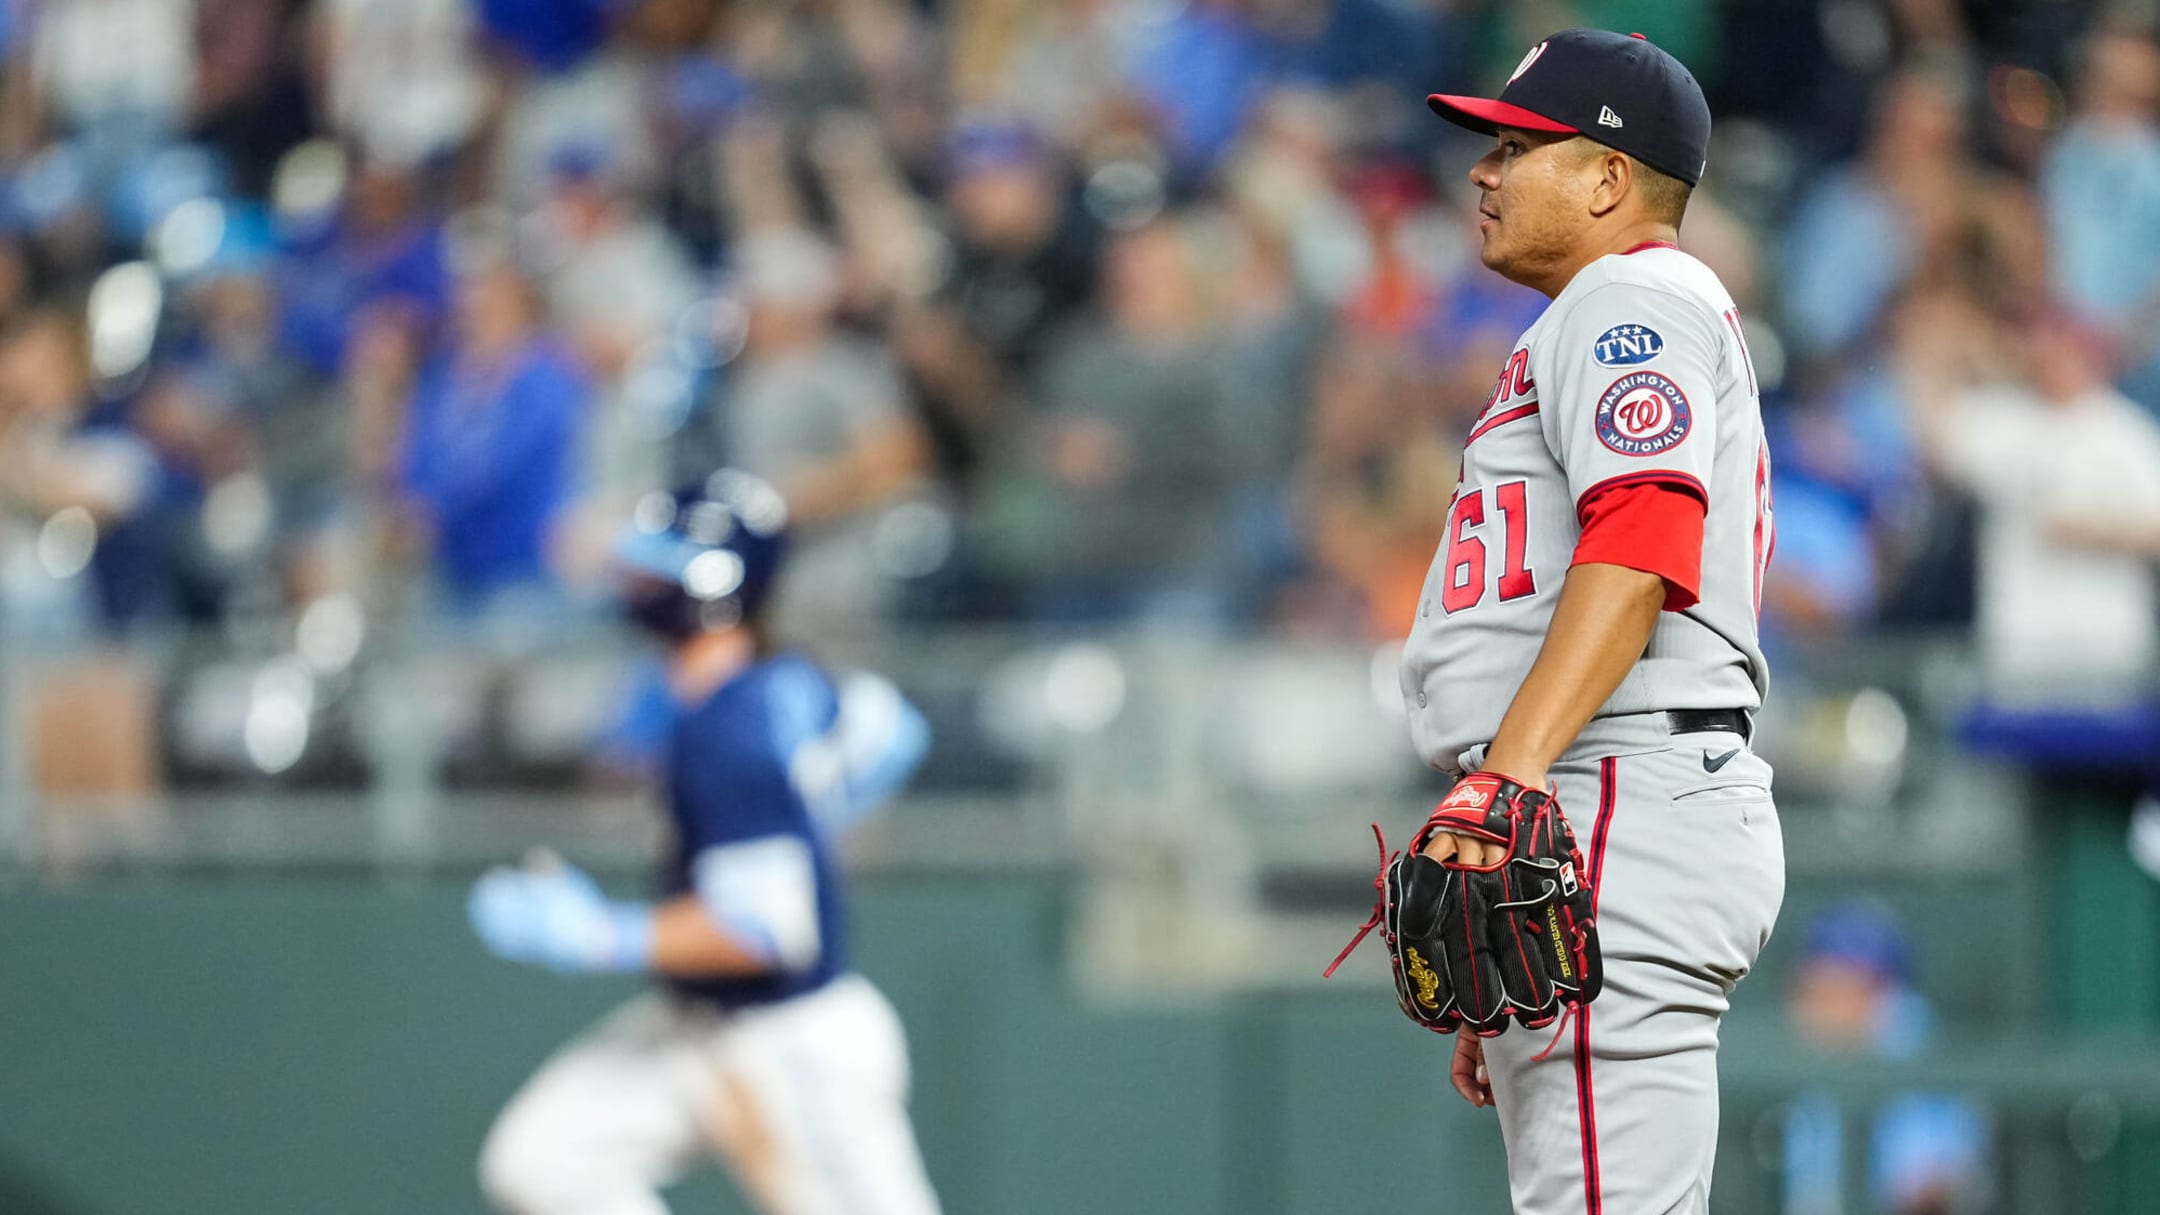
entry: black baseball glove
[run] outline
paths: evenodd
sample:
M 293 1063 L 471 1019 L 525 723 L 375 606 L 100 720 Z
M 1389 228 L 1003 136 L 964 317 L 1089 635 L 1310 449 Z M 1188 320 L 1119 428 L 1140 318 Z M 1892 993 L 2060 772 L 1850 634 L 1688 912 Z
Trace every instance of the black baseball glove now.
M 1602 967 L 1594 919 L 1594 896 L 1570 826 L 1555 798 L 1497 774 L 1482 771 L 1459 781 L 1429 817 L 1406 853 L 1388 854 L 1383 836 L 1374 914 L 1326 971 L 1329 976 L 1376 925 L 1384 934 L 1401 1009 L 1415 1022 L 1442 1034 L 1466 1025 L 1481 1037 L 1497 1036 L 1512 1018 L 1528 1028 L 1548 1026 L 1569 1006 L 1591 1002 L 1601 988 Z M 1427 858 L 1422 849 L 1438 830 L 1503 844 L 1507 852 L 1497 864 L 1475 868 Z

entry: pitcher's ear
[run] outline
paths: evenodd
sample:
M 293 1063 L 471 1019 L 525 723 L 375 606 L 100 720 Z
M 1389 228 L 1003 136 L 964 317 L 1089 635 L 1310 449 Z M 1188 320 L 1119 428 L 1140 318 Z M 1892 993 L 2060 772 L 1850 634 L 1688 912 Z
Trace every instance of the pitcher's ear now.
M 1590 208 L 1594 216 L 1602 217 L 1618 207 L 1636 186 L 1633 161 L 1625 154 L 1602 148 L 1596 160 L 1600 174 L 1590 196 Z

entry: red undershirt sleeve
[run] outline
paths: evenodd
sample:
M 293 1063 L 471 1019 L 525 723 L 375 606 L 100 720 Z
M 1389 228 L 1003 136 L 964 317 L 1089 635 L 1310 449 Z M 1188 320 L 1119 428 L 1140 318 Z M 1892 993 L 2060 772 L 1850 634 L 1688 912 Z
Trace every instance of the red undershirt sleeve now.
M 1581 535 L 1570 564 L 1604 563 L 1658 575 L 1666 583 L 1665 611 L 1678 611 L 1695 605 L 1699 598 L 1706 503 L 1697 484 L 1628 478 L 1629 483 L 1593 486 L 1577 504 Z

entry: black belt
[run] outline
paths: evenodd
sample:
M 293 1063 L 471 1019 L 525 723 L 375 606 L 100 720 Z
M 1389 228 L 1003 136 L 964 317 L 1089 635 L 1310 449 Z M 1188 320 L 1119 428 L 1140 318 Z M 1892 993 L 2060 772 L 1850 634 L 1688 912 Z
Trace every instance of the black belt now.
M 1676 734 L 1703 732 L 1727 732 L 1737 734 L 1745 740 L 1751 737 L 1753 727 L 1747 711 L 1737 709 L 1715 710 L 1668 710 L 1665 715 L 1671 733 Z

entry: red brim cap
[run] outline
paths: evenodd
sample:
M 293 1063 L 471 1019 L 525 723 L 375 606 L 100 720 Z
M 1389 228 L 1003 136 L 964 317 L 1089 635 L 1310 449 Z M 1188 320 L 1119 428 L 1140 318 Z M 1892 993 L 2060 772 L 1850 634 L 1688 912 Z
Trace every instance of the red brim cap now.
M 1499 126 L 1539 132 L 1578 134 L 1577 128 L 1552 120 L 1527 109 L 1494 99 L 1434 94 L 1427 97 L 1427 104 L 1438 115 L 1460 126 L 1485 134 L 1494 134 Z

